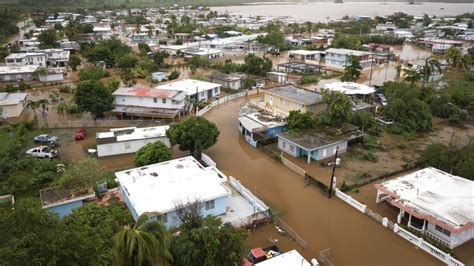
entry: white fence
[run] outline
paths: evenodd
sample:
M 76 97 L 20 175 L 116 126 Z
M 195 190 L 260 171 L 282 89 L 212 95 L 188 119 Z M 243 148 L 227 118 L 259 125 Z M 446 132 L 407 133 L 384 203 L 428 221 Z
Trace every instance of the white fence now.
M 284 165 L 291 170 L 297 174 L 303 177 L 307 176 L 306 175 L 306 171 L 300 167 L 290 161 L 282 156 L 281 157 L 281 161 L 283 165 Z
M 196 115 L 198 116 L 202 116 L 203 115 L 214 107 L 229 101 L 239 98 L 249 95 L 249 93 L 244 91 L 245 92 L 242 92 L 226 96 L 218 100 L 214 101 L 204 108 L 198 111 Z
M 425 241 L 421 238 L 398 226 L 396 223 L 393 231 L 397 234 L 419 247 L 433 256 L 437 258 L 448 265 L 459 266 L 464 266 L 463 263 L 451 257 L 451 255 L 446 253 L 442 251 L 436 247 Z
M 241 184 L 238 180 L 231 176 L 229 176 L 228 180 L 231 187 L 238 191 L 242 196 L 250 202 L 261 212 L 267 212 L 269 209 L 269 207 L 259 199 L 250 191 Z
M 365 213 L 367 208 L 367 206 L 361 203 L 354 199 L 350 196 L 344 193 L 337 188 L 335 190 L 335 194 L 336 196 L 349 204 L 363 213 Z

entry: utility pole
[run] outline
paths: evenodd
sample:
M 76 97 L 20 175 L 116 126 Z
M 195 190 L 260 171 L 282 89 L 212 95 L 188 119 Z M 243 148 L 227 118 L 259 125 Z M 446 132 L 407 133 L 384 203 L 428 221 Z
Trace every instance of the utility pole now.
M 333 186 L 333 181 L 334 181 L 336 165 L 338 153 L 339 146 L 340 145 L 336 146 L 336 151 L 334 160 L 333 165 L 332 173 L 330 182 L 329 193 L 328 197 L 331 198 Z

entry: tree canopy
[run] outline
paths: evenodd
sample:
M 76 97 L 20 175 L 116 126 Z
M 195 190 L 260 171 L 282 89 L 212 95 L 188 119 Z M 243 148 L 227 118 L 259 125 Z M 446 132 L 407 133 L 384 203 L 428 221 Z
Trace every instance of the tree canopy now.
M 79 83 L 75 91 L 74 100 L 80 110 L 84 112 L 90 112 L 94 118 L 100 118 L 104 116 L 105 112 L 112 110 L 114 106 L 113 104 L 114 98 L 109 90 L 103 85 L 99 82 L 94 80 L 90 80 Z
M 341 76 L 341 81 L 351 81 L 353 82 L 357 80 L 360 76 L 362 71 L 362 67 L 360 64 L 360 60 L 355 56 L 349 56 L 349 61 L 347 65 L 344 69 L 344 73 L 342 77 Z
M 306 129 L 310 129 L 314 127 L 316 122 L 314 116 L 314 114 L 310 112 L 304 112 L 304 113 L 299 110 L 295 110 L 297 111 L 290 111 L 287 120 L 288 127 L 290 131 L 297 131 Z
M 170 127 L 166 133 L 171 142 L 172 146 L 178 144 L 181 151 L 190 151 L 196 158 L 200 159 L 201 151 L 208 149 L 216 143 L 220 132 L 216 125 L 205 118 L 200 116 L 193 116 L 183 121 L 170 124 Z
M 265 76 L 267 72 L 271 71 L 272 67 L 272 60 L 266 57 L 262 58 L 255 55 L 251 53 L 247 55 L 244 59 L 244 63 L 241 68 L 242 71 L 249 74 L 257 75 L 261 76 Z
M 341 126 L 349 121 L 352 111 L 352 103 L 348 97 L 343 93 L 325 90 L 323 93 L 323 99 L 327 106 L 326 110 L 324 111 L 322 119 L 324 124 L 337 127 Z
M 138 166 L 143 166 L 161 162 L 171 160 L 172 158 L 172 153 L 170 149 L 164 143 L 160 141 L 155 141 L 157 142 L 149 143 L 141 148 L 135 153 L 134 162 L 135 166 L 140 167 Z

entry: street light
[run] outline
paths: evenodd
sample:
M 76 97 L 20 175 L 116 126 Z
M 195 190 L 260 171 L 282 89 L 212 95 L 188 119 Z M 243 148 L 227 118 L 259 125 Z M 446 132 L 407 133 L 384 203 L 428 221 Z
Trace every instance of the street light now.
M 331 198 L 332 193 L 333 185 L 335 174 L 335 170 L 338 159 L 337 157 L 338 155 L 339 146 L 340 145 L 336 146 L 336 151 L 334 160 L 333 165 L 332 173 L 331 178 L 329 190 L 329 194 L 328 197 Z

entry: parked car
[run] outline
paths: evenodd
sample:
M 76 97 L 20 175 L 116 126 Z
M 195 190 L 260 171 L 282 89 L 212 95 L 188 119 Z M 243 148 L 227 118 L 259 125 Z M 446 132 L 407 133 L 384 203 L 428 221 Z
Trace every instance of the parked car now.
M 376 93 L 376 95 L 378 99 L 383 106 L 386 106 L 388 104 L 387 100 L 383 94 L 381 93 Z
M 26 154 L 39 158 L 53 158 L 59 156 L 59 152 L 56 150 L 52 149 L 47 146 L 38 146 L 40 147 L 33 148 L 26 151 Z
M 55 136 L 51 136 L 47 134 L 42 134 L 34 137 L 34 142 L 38 143 L 49 144 L 56 142 L 58 139 L 59 138 Z
M 74 139 L 77 140 L 84 140 L 86 133 L 87 132 L 83 129 L 77 129 L 75 132 L 75 134 Z

